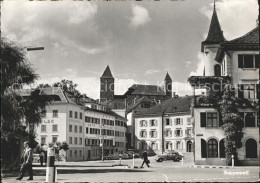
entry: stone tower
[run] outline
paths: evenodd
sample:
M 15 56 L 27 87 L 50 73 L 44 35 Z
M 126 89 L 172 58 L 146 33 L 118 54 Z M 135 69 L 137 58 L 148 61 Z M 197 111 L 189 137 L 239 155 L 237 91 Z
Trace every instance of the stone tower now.
M 100 78 L 100 101 L 112 101 L 114 98 L 114 77 L 113 77 L 110 69 L 109 66 L 107 66 L 103 74 Z
M 164 80 L 164 86 L 165 92 L 167 97 L 172 98 L 172 80 L 168 73 L 168 71 Z
M 215 1 L 214 3 L 214 7 L 210 25 L 207 38 L 206 39 L 206 40 L 201 43 L 201 52 L 204 53 L 204 73 L 202 73 L 206 76 L 220 76 L 221 74 L 221 68 L 220 64 L 216 61 L 215 60 L 216 54 L 221 42 L 226 41 L 226 40 L 224 37 L 223 32 L 221 29 L 221 27 L 218 18 L 215 6 Z

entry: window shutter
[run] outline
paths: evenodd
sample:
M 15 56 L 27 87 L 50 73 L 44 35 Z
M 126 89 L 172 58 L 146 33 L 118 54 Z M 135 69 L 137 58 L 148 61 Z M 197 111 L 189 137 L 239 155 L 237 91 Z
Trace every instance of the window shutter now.
M 180 136 L 183 136 L 183 130 L 180 130 Z
M 181 142 L 181 149 L 183 149 L 183 142 Z
M 149 126 L 152 126 L 152 121 L 150 119 L 149 124 Z
M 158 122 L 159 121 L 155 120 L 155 126 L 158 126 Z
M 174 124 L 176 127 L 177 122 L 177 118 L 175 118 L 174 120 Z
M 140 137 L 142 137 L 142 131 L 140 131 L 139 134 Z
M 242 99 L 243 97 L 244 99 L 243 95 L 244 85 L 240 84 L 242 85 L 238 85 L 238 98 Z
M 156 150 L 158 150 L 158 143 L 154 143 L 156 144 Z
M 147 137 L 147 131 L 145 131 L 145 137 Z
M 183 118 L 180 118 L 180 122 L 182 126 L 183 124 Z
M 157 137 L 157 131 L 155 131 L 155 137 Z
M 172 119 L 170 119 L 170 124 L 172 127 Z
M 244 55 L 240 54 L 238 56 L 238 68 L 243 68 L 243 56 Z
M 175 130 L 175 138 L 177 135 L 177 130 Z
M 172 129 L 170 132 L 170 137 L 172 137 Z
M 142 127 L 142 121 L 140 121 L 140 127 Z
M 204 112 L 200 113 L 200 127 L 206 127 L 206 114 L 207 113 Z
M 201 157 L 203 158 L 207 158 L 207 152 L 206 145 L 206 141 L 203 139 L 201 139 Z
M 149 136 L 152 137 L 152 131 L 149 131 Z
M 185 135 L 188 135 L 188 130 L 186 128 L 185 133 Z

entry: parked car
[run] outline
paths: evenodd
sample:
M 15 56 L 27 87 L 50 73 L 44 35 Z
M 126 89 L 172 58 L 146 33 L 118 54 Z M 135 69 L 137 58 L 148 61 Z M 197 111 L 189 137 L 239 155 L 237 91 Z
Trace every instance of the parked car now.
M 156 156 L 156 159 L 154 159 L 158 162 L 161 162 L 167 160 L 179 161 L 181 160 L 183 156 L 179 153 L 174 151 L 170 151 L 172 152 L 166 152 L 162 154 Z
M 129 159 L 129 155 L 125 153 L 119 153 L 115 152 L 117 153 L 106 155 L 108 156 L 104 156 L 104 159 L 111 160 L 119 160 L 121 154 L 121 158 L 124 159 Z
M 40 161 L 40 154 L 33 154 L 33 163 L 39 163 Z
M 135 157 L 136 158 L 140 158 L 141 156 L 141 154 L 133 151 L 128 151 L 126 152 L 129 156 L 129 158 L 133 158 L 133 153 Z

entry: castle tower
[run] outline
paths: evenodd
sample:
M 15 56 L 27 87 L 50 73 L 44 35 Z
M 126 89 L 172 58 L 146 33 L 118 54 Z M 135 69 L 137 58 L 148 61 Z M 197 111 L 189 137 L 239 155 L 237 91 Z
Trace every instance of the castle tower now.
M 218 18 L 215 6 L 215 0 L 214 3 L 214 7 L 210 25 L 207 38 L 206 39 L 206 40 L 201 43 L 201 52 L 205 53 L 204 54 L 204 73 L 202 73 L 206 76 L 220 76 L 221 74 L 221 67 L 217 61 L 215 61 L 216 54 L 221 42 L 226 41 L 226 40 L 224 37 L 223 32 L 221 29 L 221 27 Z
M 172 80 L 168 73 L 168 71 L 164 80 L 164 86 L 165 92 L 167 97 L 172 98 Z
M 113 100 L 114 98 L 114 77 L 113 77 L 110 69 L 109 66 L 107 66 L 103 74 L 100 78 L 100 101 L 106 101 Z

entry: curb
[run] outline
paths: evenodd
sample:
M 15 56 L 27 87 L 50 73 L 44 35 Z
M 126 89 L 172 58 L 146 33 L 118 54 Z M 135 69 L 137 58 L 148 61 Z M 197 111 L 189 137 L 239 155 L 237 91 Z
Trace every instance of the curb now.
M 201 165 L 203 166 L 199 165 L 198 166 L 194 165 L 196 166 L 187 166 L 185 167 L 194 168 L 210 168 L 223 169 L 228 169 L 233 167 L 223 166 L 207 166 Z

